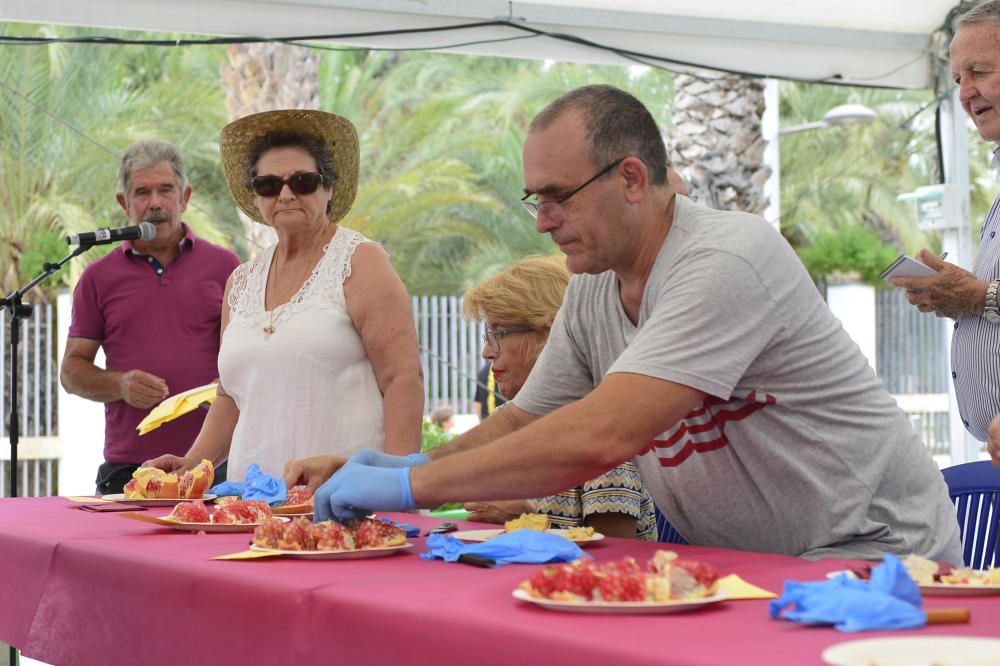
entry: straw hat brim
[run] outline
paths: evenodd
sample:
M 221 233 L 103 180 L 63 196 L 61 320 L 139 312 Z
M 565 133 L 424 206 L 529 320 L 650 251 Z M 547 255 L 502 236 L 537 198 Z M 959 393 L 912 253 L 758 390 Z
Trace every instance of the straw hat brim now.
M 220 133 L 220 150 L 224 173 L 233 198 L 239 207 L 247 216 L 263 224 L 269 224 L 263 217 L 254 202 L 254 195 L 247 182 L 249 170 L 249 147 L 254 140 L 273 132 L 290 132 L 320 139 L 331 156 L 336 174 L 328 216 L 331 222 L 338 222 L 349 211 L 356 196 L 358 184 L 359 144 L 356 129 L 350 121 L 340 116 L 322 111 L 293 109 L 268 111 L 243 117 L 226 125 Z

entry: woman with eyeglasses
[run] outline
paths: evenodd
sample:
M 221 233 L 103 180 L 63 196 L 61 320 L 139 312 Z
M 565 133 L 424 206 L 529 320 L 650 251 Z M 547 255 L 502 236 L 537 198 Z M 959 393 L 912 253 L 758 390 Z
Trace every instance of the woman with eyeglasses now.
M 219 391 L 198 437 L 185 457 L 163 456 L 147 463 L 166 470 L 185 470 L 205 457 L 217 464 L 229 458 L 229 480 L 242 481 L 250 463 L 257 463 L 266 474 L 281 475 L 287 461 L 304 458 L 320 464 L 337 459 L 326 454 L 346 456 L 365 447 L 399 455 L 414 453 L 420 448 L 423 393 L 418 347 L 408 294 L 381 247 L 354 231 L 337 225 L 354 202 L 358 181 L 359 146 L 355 127 L 342 116 L 312 110 L 283 110 L 254 114 L 230 123 L 221 131 L 220 147 L 225 175 L 237 206 L 254 221 L 273 227 L 278 241 L 254 259 L 238 267 L 229 279 L 223 304 Z
M 463 309 L 468 318 L 486 322 L 483 357 L 492 363 L 492 373 L 503 397 L 513 399 L 527 379 L 546 342 L 570 278 L 564 259 L 560 257 L 534 257 L 525 259 L 474 286 L 464 295 Z M 465 508 L 470 511 L 470 520 L 501 524 L 524 513 L 545 513 L 554 527 L 588 526 L 605 535 L 655 540 L 655 519 L 652 501 L 643 486 L 635 464 L 628 462 L 592 480 L 554 496 L 537 499 L 466 503 Z

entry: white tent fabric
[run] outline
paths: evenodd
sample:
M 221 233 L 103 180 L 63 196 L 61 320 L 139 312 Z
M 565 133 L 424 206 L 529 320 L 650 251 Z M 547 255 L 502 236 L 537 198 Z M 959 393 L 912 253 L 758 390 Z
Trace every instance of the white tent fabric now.
M 397 48 L 431 48 L 484 40 L 514 40 L 462 46 L 450 50 L 468 53 L 592 62 L 635 63 L 614 53 L 534 32 L 566 34 L 608 47 L 650 55 L 675 69 L 678 62 L 765 76 L 907 88 L 934 88 L 933 35 L 956 4 L 953 0 L 842 0 L 836 3 L 795 0 L 770 0 L 766 2 L 739 0 L 485 0 L 68 0 L 4 0 L 0 5 L 0 20 L 234 36 L 282 37 L 425 29 L 495 21 L 509 23 L 453 30 L 338 39 L 338 43 Z

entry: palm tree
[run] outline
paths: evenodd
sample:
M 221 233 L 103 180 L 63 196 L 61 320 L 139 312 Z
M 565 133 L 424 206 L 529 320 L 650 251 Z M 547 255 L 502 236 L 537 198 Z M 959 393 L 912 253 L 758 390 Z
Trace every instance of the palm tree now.
M 763 85 L 760 81 L 731 76 L 702 78 L 680 73 L 674 79 L 676 94 L 673 107 L 673 121 L 677 129 L 672 142 L 672 161 L 685 179 L 693 197 L 703 204 L 721 210 L 736 210 L 762 214 L 768 203 L 763 194 L 763 186 L 772 171 L 763 161 L 765 142 L 761 133 L 761 120 L 764 109 Z
M 276 109 L 319 109 L 318 73 L 321 57 L 319 53 L 303 46 L 266 42 L 262 43 L 235 44 L 228 47 L 226 61 L 220 66 L 220 78 L 230 121 L 255 113 Z M 274 232 L 270 227 L 257 223 L 236 209 L 243 226 L 247 244 L 247 255 L 252 258 L 275 240 Z
M 861 89 L 788 83 L 781 86 L 782 119 L 790 123 L 812 121 L 834 106 L 847 103 L 865 104 L 878 112 L 878 118 L 867 127 L 851 126 L 790 135 L 782 138 L 782 232 L 796 248 L 806 246 L 822 232 L 854 227 L 872 232 L 882 243 L 913 251 L 929 242 L 916 227 L 916 217 L 910 205 L 896 201 L 898 195 L 935 181 L 934 166 L 933 109 L 926 106 L 934 99 L 930 93 Z M 928 107 L 924 113 L 917 113 L 922 107 Z
M 670 75 L 657 71 L 485 58 L 470 59 L 447 54 L 408 53 L 387 55 L 372 53 L 365 56 L 329 55 L 320 75 L 324 102 L 335 100 L 332 110 L 354 116 L 362 140 L 362 177 L 358 201 L 345 223 L 374 234 L 390 250 L 407 286 L 415 293 L 458 293 L 479 279 L 529 254 L 552 254 L 556 249 L 547 235 L 538 234 L 519 203 L 522 188 L 521 149 L 529 120 L 546 104 L 565 91 L 591 82 L 607 82 L 634 91 L 665 124 L 669 119 Z
M 42 261 L 54 261 L 67 253 L 62 238 L 66 233 L 125 223 L 113 198 L 119 158 L 124 147 L 138 138 L 159 137 L 176 142 L 185 150 L 197 190 L 203 174 L 211 181 L 216 168 L 206 168 L 203 126 L 219 127 L 214 117 L 212 91 L 189 74 L 199 58 L 175 50 L 162 55 L 149 48 L 55 43 L 44 48 L 36 46 L 8 47 L 0 64 L 0 280 L 6 294 L 40 271 Z M 4 24 L 4 34 L 52 36 L 89 34 L 86 30 Z M 227 237 L 227 230 L 208 209 L 190 211 L 202 234 L 216 239 Z M 87 260 L 99 256 L 99 250 L 91 250 L 56 282 L 48 282 L 34 295 L 43 299 L 81 270 Z

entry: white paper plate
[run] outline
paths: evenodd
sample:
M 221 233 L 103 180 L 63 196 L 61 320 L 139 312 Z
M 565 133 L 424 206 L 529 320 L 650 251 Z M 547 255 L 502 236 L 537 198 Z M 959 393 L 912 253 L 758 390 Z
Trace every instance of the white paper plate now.
M 728 599 L 728 595 L 718 592 L 713 595 L 698 599 L 660 602 L 646 601 L 642 602 L 564 601 L 534 597 L 524 590 L 517 589 L 512 592 L 516 599 L 532 603 L 550 610 L 566 612 L 589 614 L 662 614 L 684 612 L 696 610 Z
M 470 530 L 452 532 L 451 535 L 460 540 L 471 542 L 483 542 L 505 533 L 505 529 L 494 529 Z M 570 538 L 565 535 L 566 530 L 550 528 L 545 531 L 548 533 L 563 536 L 575 543 L 582 544 L 593 543 L 604 539 L 606 535 L 596 532 L 586 538 Z
M 124 494 L 110 494 L 101 496 L 101 499 L 109 501 L 150 507 L 165 506 L 173 506 L 182 502 L 194 501 L 197 499 L 207 502 L 216 498 L 215 494 L 205 494 L 198 498 L 178 498 L 170 499 L 166 498 L 148 499 L 132 499 L 126 498 Z
M 971 596 L 1000 595 L 1000 585 L 996 584 L 959 584 L 933 583 L 918 586 L 924 596 Z
M 977 596 L 1000 595 L 1000 584 L 961 584 L 934 583 L 917 585 L 923 596 Z M 827 573 L 826 577 L 831 579 L 841 574 L 845 574 L 850 578 L 857 579 L 858 575 L 848 570 L 839 570 Z
M 379 548 L 369 548 L 354 550 L 330 551 L 304 551 L 273 549 L 252 544 L 249 550 L 283 555 L 292 558 L 307 559 L 330 560 L 365 559 L 389 556 L 412 547 L 412 543 L 408 542 L 398 546 Z
M 881 666 L 986 666 L 1000 662 L 1000 639 L 962 636 L 934 636 L 930 637 L 897 637 L 862 639 L 840 643 L 829 647 L 822 652 L 822 661 L 831 666 L 870 666 L 874 664 Z

